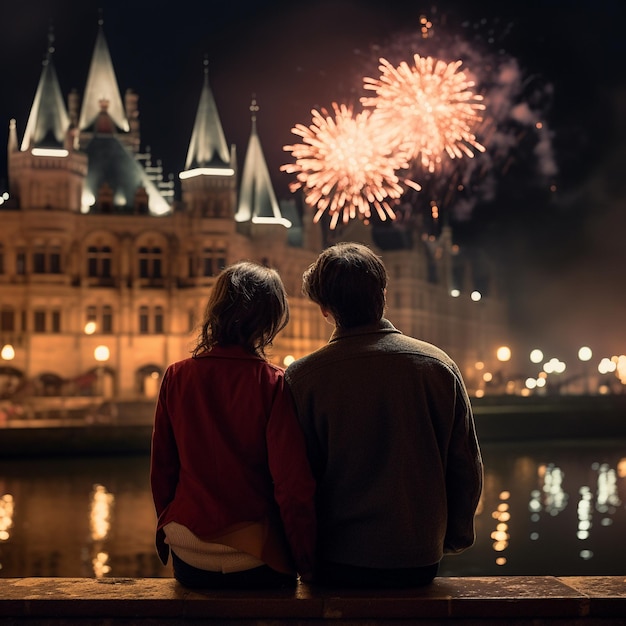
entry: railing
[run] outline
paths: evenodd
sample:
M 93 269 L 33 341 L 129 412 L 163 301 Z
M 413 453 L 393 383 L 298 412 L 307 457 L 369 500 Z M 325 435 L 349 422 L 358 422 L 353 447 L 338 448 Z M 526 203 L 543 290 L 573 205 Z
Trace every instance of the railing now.
M 400 590 L 347 590 L 323 588 L 302 584 L 291 590 L 267 591 L 190 591 L 171 579 L 141 579 L 29 578 L 4 580 L 0 597 L 0 623 L 62 626 L 71 624 L 95 626 L 155 624 L 161 625 L 214 623 L 248 625 L 286 624 L 329 625 L 426 624 L 430 626 L 449 623 L 471 625 L 593 626 L 626 624 L 626 580 L 622 577 L 531 577 L 451 578 L 439 577 L 429 587 Z

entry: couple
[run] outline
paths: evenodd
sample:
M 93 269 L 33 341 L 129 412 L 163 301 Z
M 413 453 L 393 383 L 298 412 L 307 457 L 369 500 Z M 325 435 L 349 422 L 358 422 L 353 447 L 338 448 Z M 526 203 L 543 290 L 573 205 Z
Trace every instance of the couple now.
M 164 565 L 171 553 L 175 578 L 185 586 L 199 588 L 264 588 L 294 585 L 298 579 L 329 585 L 356 587 L 401 587 L 426 585 L 435 578 L 442 555 L 462 551 L 474 542 L 474 516 L 482 486 L 482 463 L 469 399 L 458 367 L 444 352 L 430 344 L 403 335 L 383 317 L 388 273 L 380 259 L 366 245 L 341 243 L 325 249 L 303 275 L 303 290 L 335 328 L 328 344 L 282 370 L 265 360 L 264 351 L 289 320 L 287 296 L 276 271 L 244 261 L 222 271 L 209 298 L 202 329 L 192 357 L 170 365 L 164 376 L 157 404 L 152 442 L 151 483 L 157 515 L 157 550 Z

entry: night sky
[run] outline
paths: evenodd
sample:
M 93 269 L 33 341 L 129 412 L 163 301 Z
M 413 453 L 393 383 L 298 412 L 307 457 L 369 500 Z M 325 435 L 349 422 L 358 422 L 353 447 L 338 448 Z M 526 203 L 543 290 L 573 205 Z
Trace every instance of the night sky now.
M 374 45 L 384 55 L 417 33 L 420 14 L 434 19 L 438 35 L 457 33 L 495 54 L 503 53 L 517 60 L 526 85 L 540 85 L 547 101 L 542 104 L 550 131 L 555 172 L 542 178 L 529 137 L 523 133 L 498 175 L 494 197 L 475 199 L 463 220 L 455 224 L 455 236 L 464 245 L 486 250 L 499 265 L 512 306 L 512 318 L 519 335 L 551 356 L 571 361 L 582 344 L 590 345 L 598 357 L 626 352 L 626 294 L 624 275 L 626 217 L 626 44 L 624 4 L 619 0 L 561 0 L 427 3 L 387 1 L 195 2 L 113 2 L 85 0 L 3 2 L 0 8 L 0 120 L 7 138 L 9 119 L 16 118 L 21 141 L 45 54 L 49 24 L 55 28 L 55 67 L 64 93 L 84 87 L 97 30 L 98 9 L 103 8 L 104 28 L 122 94 L 128 87 L 138 92 L 142 142 L 175 176 L 183 168 L 202 81 L 203 56 L 208 56 L 210 81 L 229 145 L 235 143 L 242 162 L 250 130 L 249 102 L 254 92 L 259 103 L 258 130 L 278 195 L 286 197 L 291 177 L 278 169 L 291 158 L 281 148 L 295 139 L 290 130 L 295 123 L 310 124 L 310 108 L 359 99 L 364 71 L 376 76 Z M 6 152 L 0 151 L 0 188 L 6 188 Z

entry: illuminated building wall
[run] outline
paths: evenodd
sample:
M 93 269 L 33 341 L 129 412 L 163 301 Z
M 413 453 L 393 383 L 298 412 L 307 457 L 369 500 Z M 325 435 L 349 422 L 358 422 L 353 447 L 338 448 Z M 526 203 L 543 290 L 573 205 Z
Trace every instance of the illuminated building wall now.
M 174 181 L 164 179 L 160 164 L 153 165 L 151 154 L 141 153 L 138 96 L 129 90 L 122 100 L 104 34 L 100 27 L 82 100 L 73 92 L 66 103 L 61 96 L 51 49 L 46 59 L 21 145 L 14 120 L 9 128 L 9 190 L 0 207 L 0 345 L 12 344 L 15 354 L 10 363 L 0 363 L 27 382 L 30 395 L 99 395 L 131 398 L 155 395 L 163 370 L 171 362 L 188 356 L 209 291 L 221 267 L 241 259 L 259 261 L 279 270 L 290 296 L 292 321 L 276 340 L 271 359 L 282 365 L 287 357 L 297 358 L 326 343 L 331 331 L 318 310 L 300 294 L 301 274 L 330 238 L 306 213 L 301 221 L 292 199 L 279 204 L 274 193 L 256 127 L 257 105 L 252 101 L 250 139 L 241 173 L 237 167 L 236 148 L 227 145 L 206 69 L 184 169 L 180 173 L 181 199 L 174 199 Z M 494 293 L 473 302 L 469 270 L 458 297 L 450 296 L 456 286 L 452 269 L 458 251 L 448 226 L 435 238 L 412 232 L 412 245 L 378 247 L 370 229 L 357 221 L 332 236 L 367 243 L 383 256 L 390 274 L 387 317 L 404 332 L 443 347 L 461 365 L 469 387 L 476 386 L 474 363 L 495 358 L 495 346 L 506 337 L 505 307 Z M 100 345 L 108 348 L 98 362 L 94 350 Z

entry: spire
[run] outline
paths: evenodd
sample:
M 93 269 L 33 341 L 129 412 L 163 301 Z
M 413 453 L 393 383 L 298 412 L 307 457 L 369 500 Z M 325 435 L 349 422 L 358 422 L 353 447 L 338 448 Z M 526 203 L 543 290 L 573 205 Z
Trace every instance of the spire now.
M 102 109 L 102 104 L 106 101 L 106 110 L 117 127 L 127 132 L 130 128 L 123 105 L 115 73 L 103 29 L 103 21 L 100 16 L 99 27 L 88 76 L 79 122 L 79 130 L 85 130 L 93 124 Z
M 22 152 L 35 147 L 63 148 L 67 131 L 69 127 L 69 117 L 63 99 L 52 57 L 54 50 L 54 35 L 51 28 L 48 35 L 48 49 L 43 63 L 43 67 L 38 86 L 28 120 L 21 147 Z
M 18 149 L 18 145 L 16 125 L 16 120 L 11 118 L 9 126 L 9 136 L 7 149 L 9 156 L 12 152 L 16 152 Z
M 252 221 L 253 223 L 280 224 L 288 228 L 291 226 L 291 222 L 282 216 L 274 191 L 266 162 L 256 128 L 256 115 L 259 109 L 254 94 L 250 105 L 252 129 L 243 168 L 238 208 L 235 218 L 236 222 L 243 222 Z
M 215 167 L 220 168 L 231 168 L 228 145 L 227 145 L 215 101 L 209 85 L 208 72 L 208 59 L 204 58 L 204 80 L 185 166 L 186 171 L 195 168 Z

